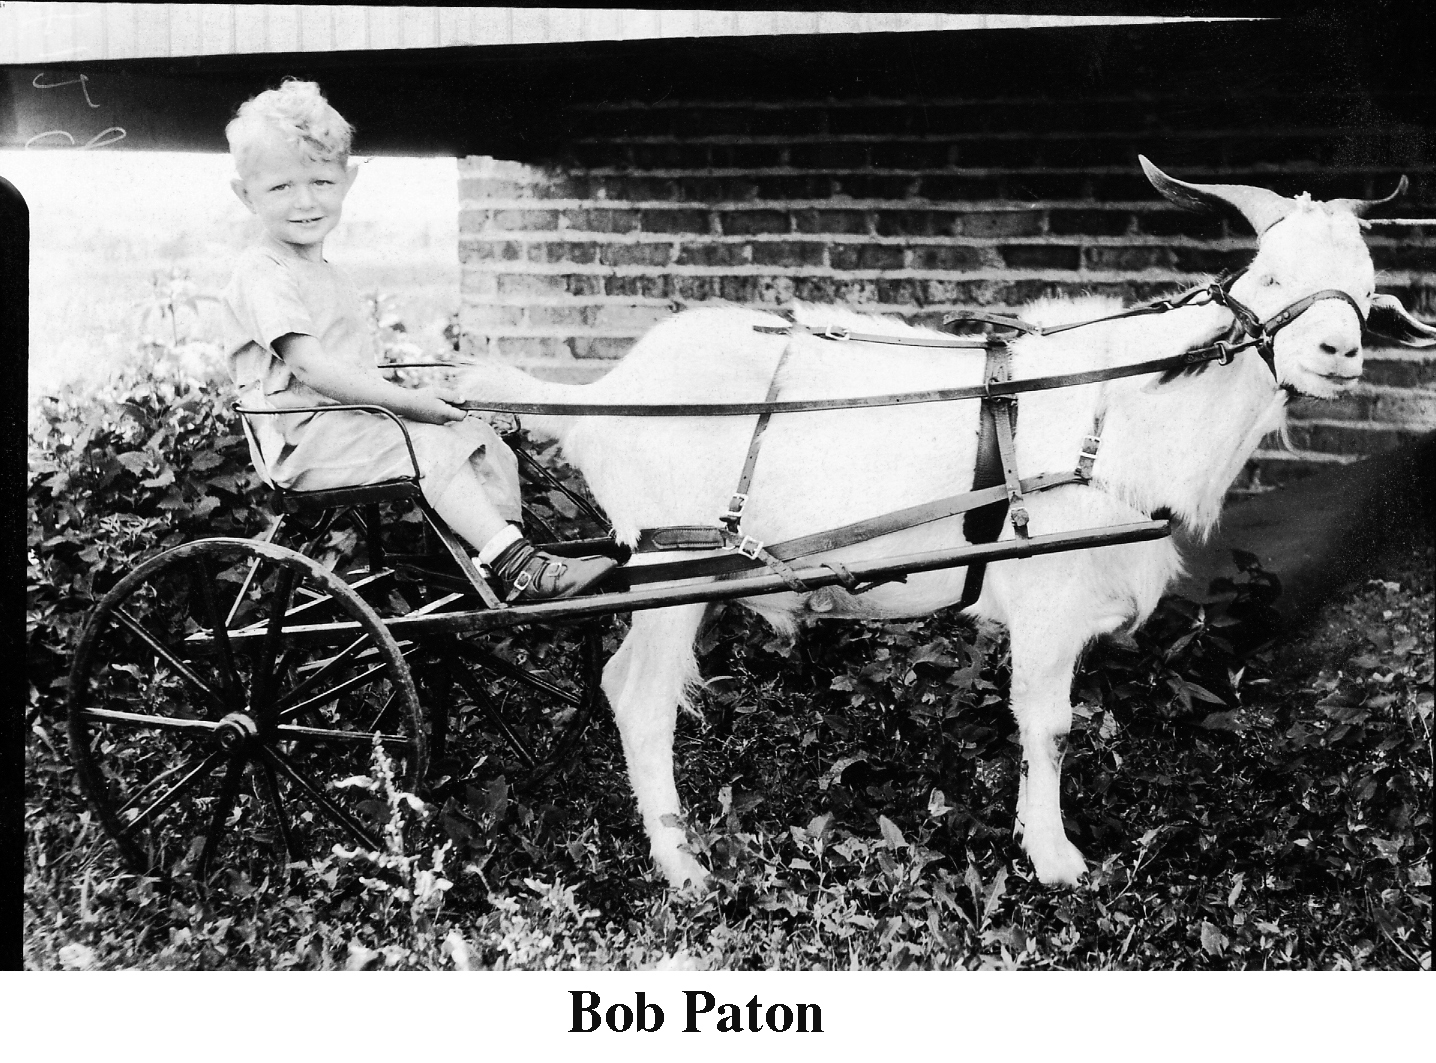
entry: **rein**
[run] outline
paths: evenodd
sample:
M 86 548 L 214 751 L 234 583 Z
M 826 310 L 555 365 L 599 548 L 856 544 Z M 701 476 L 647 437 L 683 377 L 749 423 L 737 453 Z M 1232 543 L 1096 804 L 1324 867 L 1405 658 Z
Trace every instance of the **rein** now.
M 948 316 L 943 324 L 964 321 L 992 323 L 1031 335 L 1046 336 L 1102 322 L 1215 303 L 1232 311 L 1234 326 L 1226 337 L 1173 356 L 1126 365 L 1037 378 L 986 382 L 981 385 L 849 398 L 731 403 L 539 403 L 472 400 L 458 405 L 464 409 L 542 416 L 694 417 L 749 416 L 867 408 L 1002 397 L 1037 391 L 1190 368 L 1211 361 L 1229 365 L 1237 353 L 1254 347 L 1276 379 L 1273 342 L 1275 335 L 1318 301 L 1339 298 L 1352 308 L 1364 329 L 1366 318 L 1353 298 L 1342 290 L 1324 289 L 1296 301 L 1263 322 L 1249 307 L 1232 297 L 1229 290 L 1242 272 L 1224 274 L 1211 283 L 1102 317 L 1050 326 L 1037 326 L 1009 316 L 964 310 Z M 810 335 L 833 341 L 880 343 L 892 345 L 986 350 L 1008 342 L 998 337 L 909 337 L 855 332 L 840 326 L 817 328 L 794 324 L 786 326 L 753 325 L 756 332 L 772 335 Z
M 1238 351 L 1254 346 L 1256 341 L 1231 342 L 1220 340 L 1175 356 L 1121 366 L 1044 377 L 994 382 L 960 387 L 847 398 L 735 403 L 698 403 L 686 404 L 546 403 L 512 402 L 489 400 L 463 402 L 458 408 L 543 416 L 647 416 L 651 417 L 742 416 L 868 408 L 1000 397 L 1185 368 L 1214 360 L 1226 365 Z

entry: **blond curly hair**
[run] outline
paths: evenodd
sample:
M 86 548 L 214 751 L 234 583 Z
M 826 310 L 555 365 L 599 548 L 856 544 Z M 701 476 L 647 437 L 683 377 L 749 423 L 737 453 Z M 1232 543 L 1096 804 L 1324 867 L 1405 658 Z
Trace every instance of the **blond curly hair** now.
M 225 131 L 231 154 L 239 173 L 246 174 L 257 146 L 275 135 L 317 161 L 348 163 L 354 129 L 326 100 L 316 83 L 288 78 L 277 88 L 261 92 L 241 105 Z

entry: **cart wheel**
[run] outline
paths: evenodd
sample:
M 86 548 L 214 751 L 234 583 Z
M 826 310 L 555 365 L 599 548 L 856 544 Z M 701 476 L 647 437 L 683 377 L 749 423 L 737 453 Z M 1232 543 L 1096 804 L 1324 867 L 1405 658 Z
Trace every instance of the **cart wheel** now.
M 434 647 L 436 657 L 425 678 L 455 684 L 457 699 L 437 698 L 433 703 L 449 709 L 435 719 L 436 777 L 446 777 L 451 785 L 469 776 L 502 774 L 512 782 L 533 784 L 563 769 L 577 752 L 601 698 L 600 685 L 606 622 L 598 621 L 565 631 L 532 629 L 483 639 L 450 639 Z
M 323 857 L 337 844 L 380 849 L 389 810 L 383 796 L 353 782 L 370 775 L 376 739 L 391 761 L 395 787 L 413 793 L 425 772 L 426 743 L 418 701 L 405 656 L 373 610 L 357 593 L 323 566 L 287 548 L 250 540 L 216 538 L 185 544 L 152 559 L 121 580 L 101 601 L 85 626 L 72 667 L 68 697 L 71 749 L 86 795 L 132 872 L 209 884 L 220 871 L 257 883 L 289 861 Z

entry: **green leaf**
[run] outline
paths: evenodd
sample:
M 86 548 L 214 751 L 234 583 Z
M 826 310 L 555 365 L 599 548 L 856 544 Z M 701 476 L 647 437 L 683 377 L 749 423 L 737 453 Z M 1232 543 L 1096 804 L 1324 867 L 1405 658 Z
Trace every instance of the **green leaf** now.
M 984 896 L 984 884 L 980 873 L 975 863 L 969 861 L 964 876 L 964 882 L 973 897 L 975 908 L 980 910 L 983 904 Z
M 1205 952 L 1215 957 L 1220 957 L 1223 953 L 1228 944 L 1228 939 L 1212 924 L 1205 920 L 1201 923 L 1200 934 L 1201 946 Z
M 819 791 L 825 791 L 835 782 L 840 781 L 843 772 L 849 767 L 857 763 L 867 763 L 867 757 L 859 755 L 840 759 L 836 762 L 819 778 Z
M 907 842 L 900 829 L 887 817 L 880 814 L 878 818 L 879 827 L 885 841 L 891 848 L 907 848 Z
M 988 891 L 985 903 L 983 907 L 983 917 L 984 921 L 991 918 L 1004 895 L 1008 873 L 1006 863 L 999 866 L 992 884 Z
M 1184 681 L 1183 685 L 1185 690 L 1198 699 L 1211 703 L 1222 705 L 1226 704 L 1225 700 L 1199 684 L 1188 681 Z
M 825 813 L 814 817 L 810 820 L 806 828 L 808 834 L 816 838 L 824 835 L 833 821 L 833 817 L 831 813 Z

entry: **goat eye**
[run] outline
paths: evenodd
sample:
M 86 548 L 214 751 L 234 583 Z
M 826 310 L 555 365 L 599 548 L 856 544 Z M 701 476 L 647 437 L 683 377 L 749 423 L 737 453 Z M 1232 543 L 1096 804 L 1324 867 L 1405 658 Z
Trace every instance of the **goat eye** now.
M 1277 285 L 1279 282 L 1277 278 L 1273 275 L 1266 275 L 1261 278 L 1260 283 L 1263 287 L 1269 287 Z

